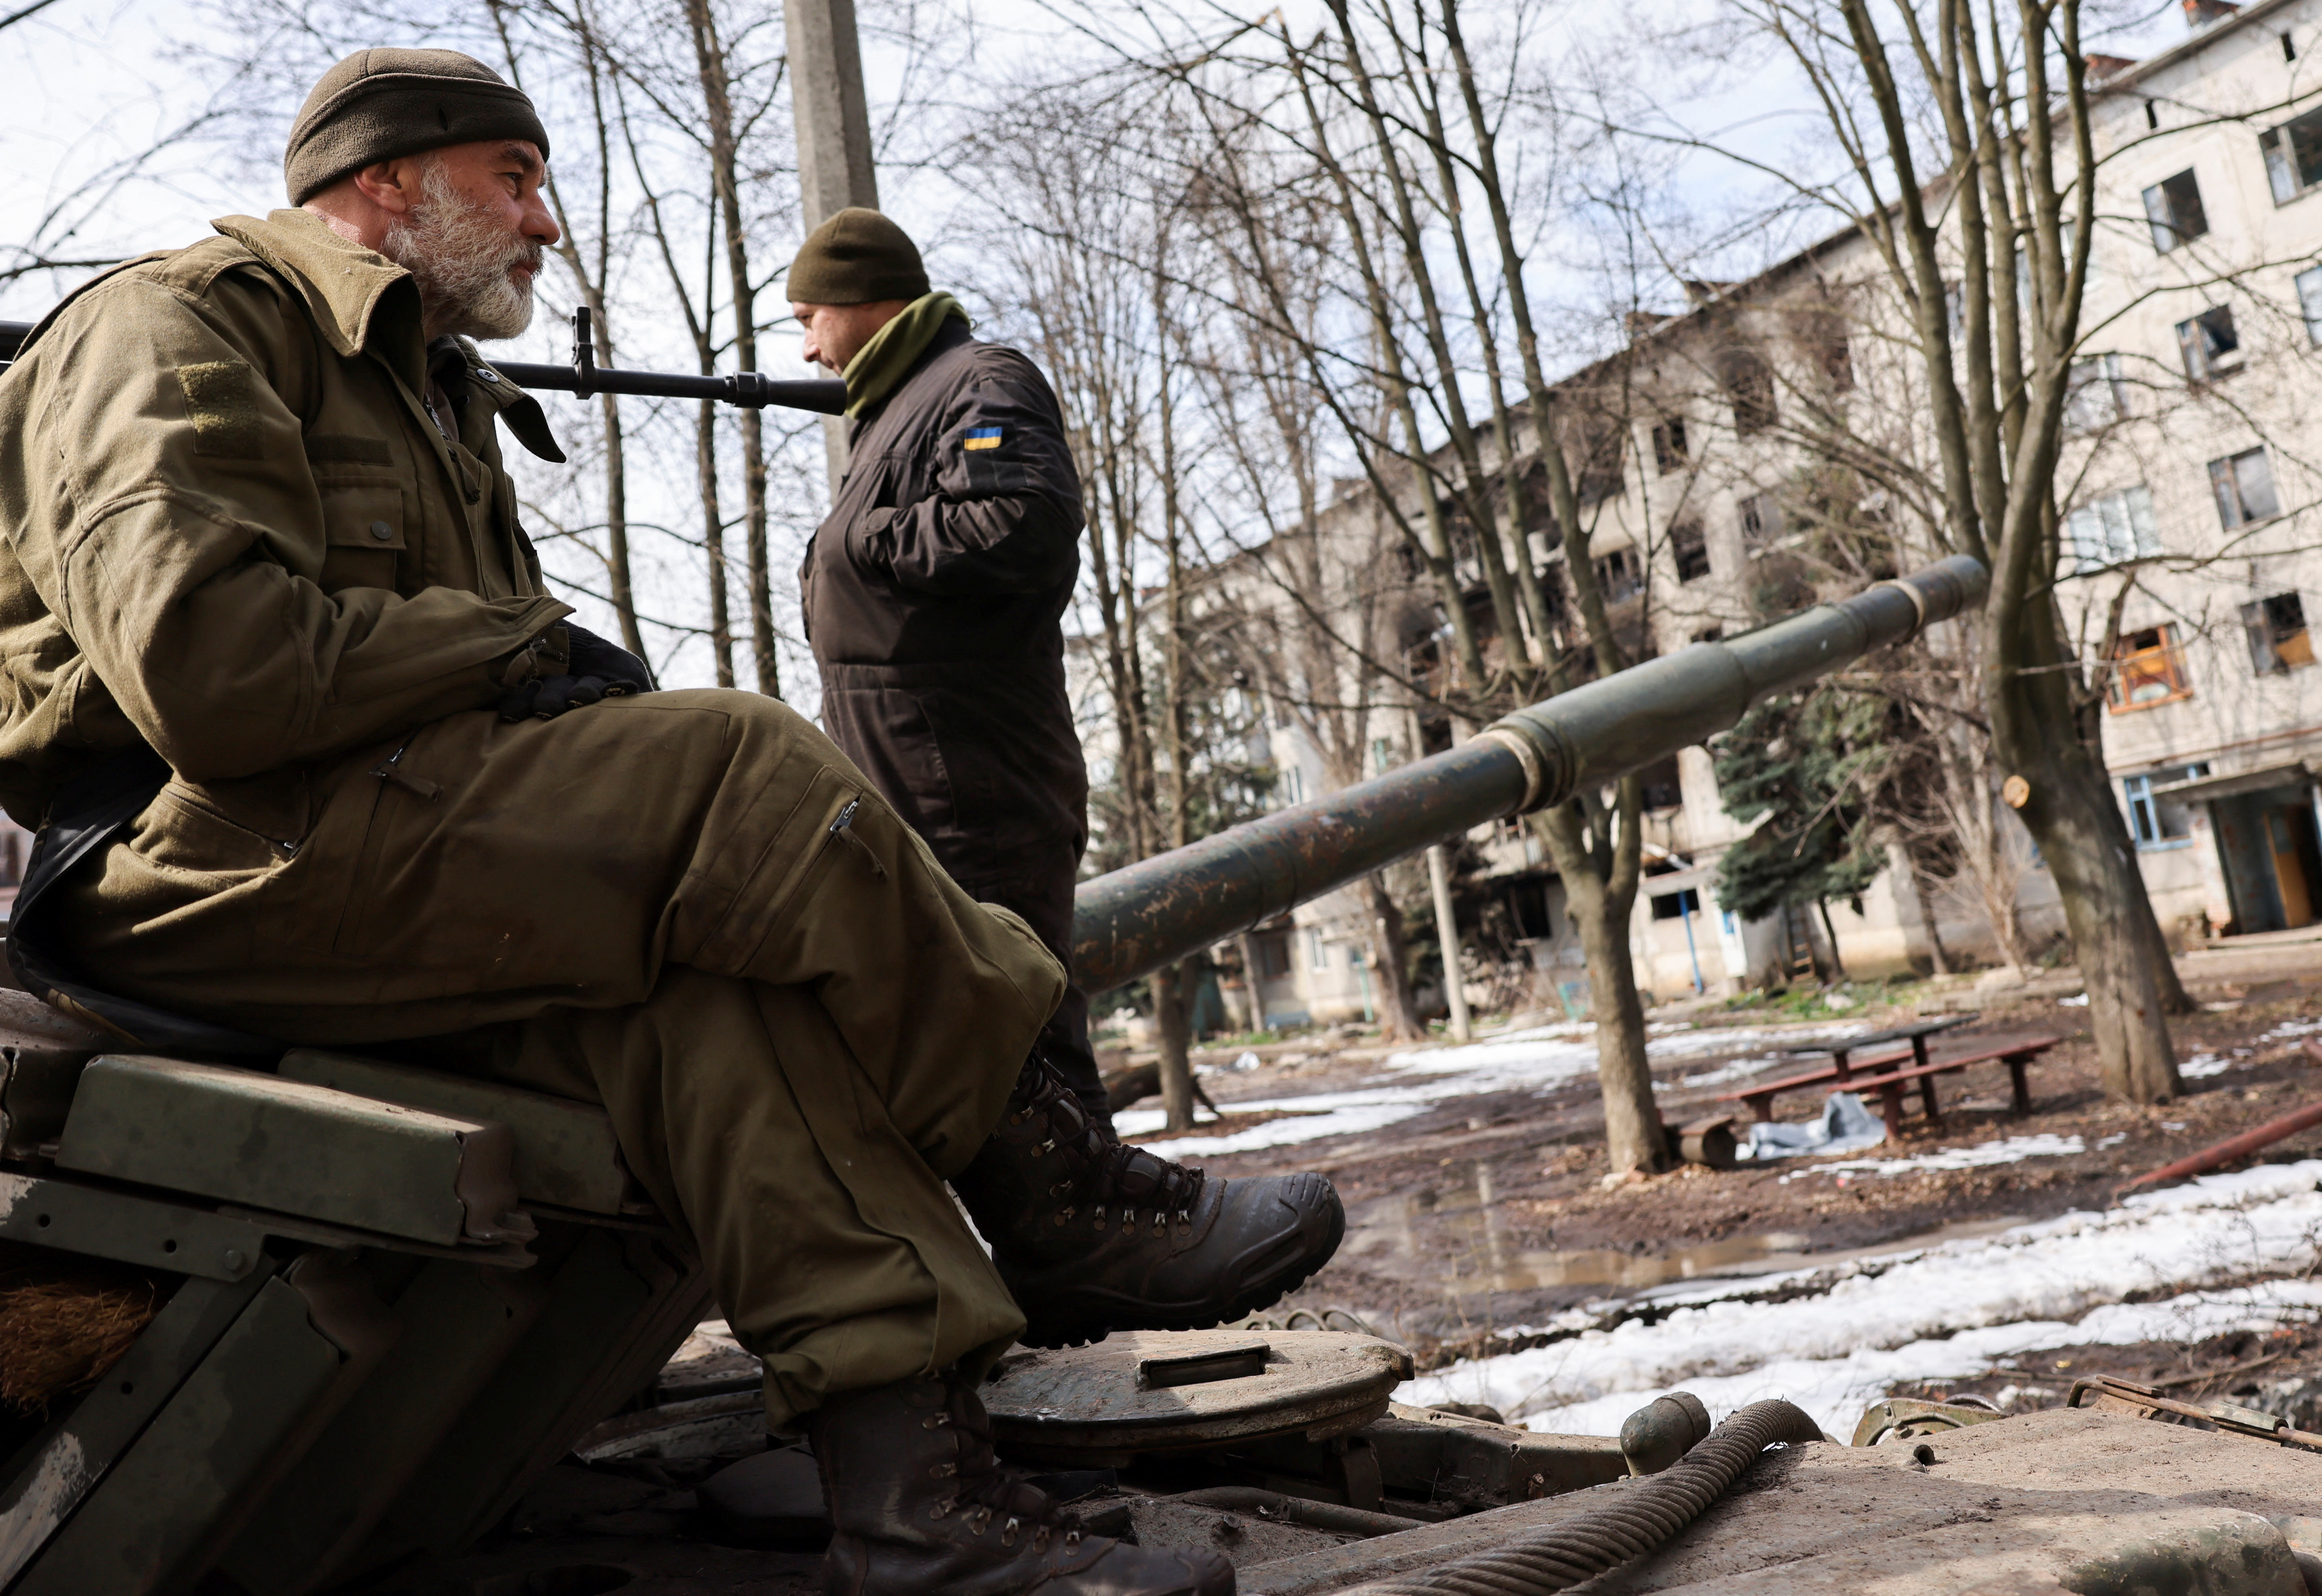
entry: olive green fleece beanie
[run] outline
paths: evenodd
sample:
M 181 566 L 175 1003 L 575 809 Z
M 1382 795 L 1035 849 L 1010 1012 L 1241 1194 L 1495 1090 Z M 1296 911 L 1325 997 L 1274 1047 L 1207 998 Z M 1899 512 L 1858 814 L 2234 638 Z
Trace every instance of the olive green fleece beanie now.
M 286 188 L 295 206 L 341 179 L 375 163 L 450 145 L 497 139 L 526 140 L 536 145 L 545 160 L 550 141 L 529 97 L 484 64 L 457 51 L 429 49 L 374 48 L 357 51 L 332 67 L 314 87 L 294 124 L 285 155 Z
M 787 296 L 794 304 L 853 305 L 891 300 L 913 301 L 928 295 L 931 288 L 918 248 L 898 225 L 878 211 L 855 206 L 837 212 L 811 232 L 794 258 L 786 282 Z

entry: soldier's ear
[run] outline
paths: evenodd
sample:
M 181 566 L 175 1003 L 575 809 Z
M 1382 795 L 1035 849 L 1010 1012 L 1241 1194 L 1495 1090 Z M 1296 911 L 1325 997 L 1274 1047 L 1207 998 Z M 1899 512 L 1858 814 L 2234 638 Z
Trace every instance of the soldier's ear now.
M 425 178 L 424 165 L 421 158 L 403 157 L 370 164 L 353 174 L 352 181 L 358 192 L 381 210 L 398 216 L 407 214 L 421 199 Z

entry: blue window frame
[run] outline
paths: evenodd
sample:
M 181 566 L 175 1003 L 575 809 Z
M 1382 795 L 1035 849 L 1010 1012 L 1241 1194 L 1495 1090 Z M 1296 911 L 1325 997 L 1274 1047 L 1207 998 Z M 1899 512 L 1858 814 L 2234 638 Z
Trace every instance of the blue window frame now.
M 2208 775 L 2208 766 L 2204 762 L 2156 769 L 2121 779 L 2131 831 L 2140 849 L 2165 848 L 2181 845 L 2190 837 L 2190 808 L 2164 795 L 2155 797 L 2153 788 Z

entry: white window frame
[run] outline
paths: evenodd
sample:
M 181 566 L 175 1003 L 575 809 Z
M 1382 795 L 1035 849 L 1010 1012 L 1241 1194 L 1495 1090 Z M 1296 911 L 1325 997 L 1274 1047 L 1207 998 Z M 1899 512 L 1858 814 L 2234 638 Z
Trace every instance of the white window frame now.
M 2135 559 L 2154 557 L 2163 553 L 2153 497 L 2147 486 L 2136 484 L 2093 500 L 2071 512 L 2065 522 L 2066 557 L 2075 576 L 2093 573 Z

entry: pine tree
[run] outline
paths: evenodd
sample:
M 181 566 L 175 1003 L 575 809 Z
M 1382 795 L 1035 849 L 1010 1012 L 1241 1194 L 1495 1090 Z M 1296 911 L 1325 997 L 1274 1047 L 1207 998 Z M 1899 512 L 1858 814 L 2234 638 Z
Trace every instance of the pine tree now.
M 1712 748 L 1716 779 L 1725 812 L 1740 822 L 1761 822 L 1728 849 L 1720 864 L 1717 890 L 1721 904 L 1747 920 L 1765 919 L 1789 906 L 1815 905 L 1836 958 L 1827 904 L 1835 898 L 1861 913 L 1860 895 L 1887 866 L 1877 822 L 1879 790 L 1894 768 L 1893 709 L 1885 701 L 1851 693 L 1815 691 L 1775 695 L 1757 704 Z

